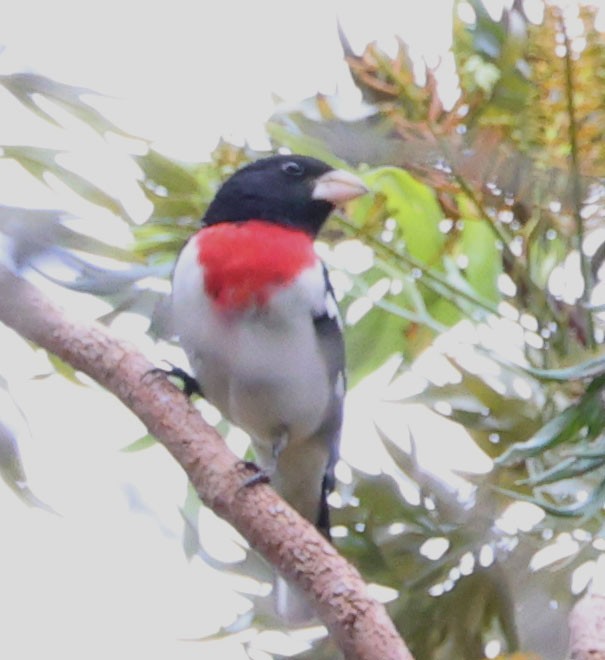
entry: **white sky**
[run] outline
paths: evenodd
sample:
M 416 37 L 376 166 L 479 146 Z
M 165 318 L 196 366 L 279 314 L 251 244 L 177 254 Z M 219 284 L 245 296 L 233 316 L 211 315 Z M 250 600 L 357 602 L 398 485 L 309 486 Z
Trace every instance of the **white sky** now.
M 431 59 L 447 50 L 450 37 L 450 0 L 426 0 L 412 5 L 404 2 L 377 0 L 370 5 L 342 0 L 308 0 L 304 4 L 274 0 L 203 2 L 193 0 L 105 2 L 101 3 L 78 0 L 14 0 L 0 22 L 0 42 L 8 47 L 0 59 L 0 72 L 24 66 L 66 82 L 85 85 L 128 101 L 118 111 L 136 131 L 158 140 L 163 148 L 200 161 L 222 133 L 229 138 L 260 137 L 260 127 L 274 109 L 273 94 L 292 102 L 315 94 L 351 90 L 336 35 L 337 13 L 355 48 L 360 48 L 370 39 L 388 40 L 396 30 L 413 44 L 413 48 Z

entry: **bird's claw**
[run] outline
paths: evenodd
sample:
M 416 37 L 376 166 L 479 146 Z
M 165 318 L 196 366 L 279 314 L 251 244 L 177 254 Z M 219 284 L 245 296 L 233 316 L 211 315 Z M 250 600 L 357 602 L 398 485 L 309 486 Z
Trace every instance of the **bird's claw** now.
M 169 362 L 166 362 L 170 368 L 166 369 L 160 367 L 156 367 L 146 372 L 143 376 L 143 378 L 150 375 L 156 375 L 161 374 L 167 377 L 172 377 L 181 381 L 183 393 L 189 398 L 194 394 L 201 396 L 203 396 L 202 390 L 197 380 L 183 369 L 174 365 Z
M 266 484 L 270 483 L 270 474 L 265 470 L 261 468 L 255 463 L 251 461 L 242 460 L 240 463 L 244 469 L 253 471 L 254 473 L 246 478 L 240 488 L 246 488 L 254 486 L 260 483 Z

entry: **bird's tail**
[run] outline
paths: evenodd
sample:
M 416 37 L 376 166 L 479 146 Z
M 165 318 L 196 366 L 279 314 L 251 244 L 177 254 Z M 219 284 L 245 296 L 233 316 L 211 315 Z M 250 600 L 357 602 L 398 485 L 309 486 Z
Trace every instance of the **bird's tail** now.
M 290 583 L 284 578 L 275 573 L 273 587 L 274 600 L 276 613 L 289 625 L 303 625 L 309 623 L 315 616 L 314 612 L 303 591 Z
M 335 461 L 335 449 L 333 456 L 326 456 L 326 439 L 321 437 L 321 442 L 310 442 L 300 443 L 292 448 L 288 447 L 289 460 L 287 464 L 281 463 L 279 472 L 271 479 L 275 488 L 303 517 L 312 522 L 326 539 L 330 542 L 330 518 L 327 498 L 334 486 L 333 465 Z M 299 588 L 276 573 L 273 582 L 274 607 L 278 616 L 289 625 L 306 625 L 316 616 L 314 610 L 302 589 Z M 301 463 L 306 475 L 304 481 L 300 479 Z

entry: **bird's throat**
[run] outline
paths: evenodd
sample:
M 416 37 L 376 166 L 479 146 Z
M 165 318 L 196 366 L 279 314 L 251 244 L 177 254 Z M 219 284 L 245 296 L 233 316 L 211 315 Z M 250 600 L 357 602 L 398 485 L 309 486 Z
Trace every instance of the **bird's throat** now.
M 204 285 L 206 293 L 221 310 L 242 310 L 253 307 L 261 307 L 267 304 L 273 292 L 291 282 L 305 269 L 313 265 L 317 258 L 314 251 L 312 237 L 302 231 L 260 220 L 251 220 L 241 223 L 229 222 L 221 223 L 202 229 L 195 238 L 198 250 L 198 259 L 204 271 Z

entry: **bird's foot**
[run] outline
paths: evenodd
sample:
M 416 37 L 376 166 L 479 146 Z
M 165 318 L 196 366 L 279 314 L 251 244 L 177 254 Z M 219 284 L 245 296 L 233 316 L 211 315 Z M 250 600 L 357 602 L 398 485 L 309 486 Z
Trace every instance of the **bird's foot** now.
M 181 368 L 167 362 L 170 368 L 166 369 L 158 367 L 149 370 L 143 377 L 150 375 L 156 375 L 161 374 L 165 376 L 174 378 L 180 381 L 182 385 L 182 392 L 189 398 L 194 394 L 196 394 L 203 398 L 203 392 L 197 380 Z
M 252 461 L 241 460 L 240 464 L 245 469 L 249 471 L 253 471 L 254 473 L 246 478 L 240 488 L 246 488 L 254 486 L 260 483 L 269 484 L 271 475 L 269 471 L 259 467 L 257 464 Z

